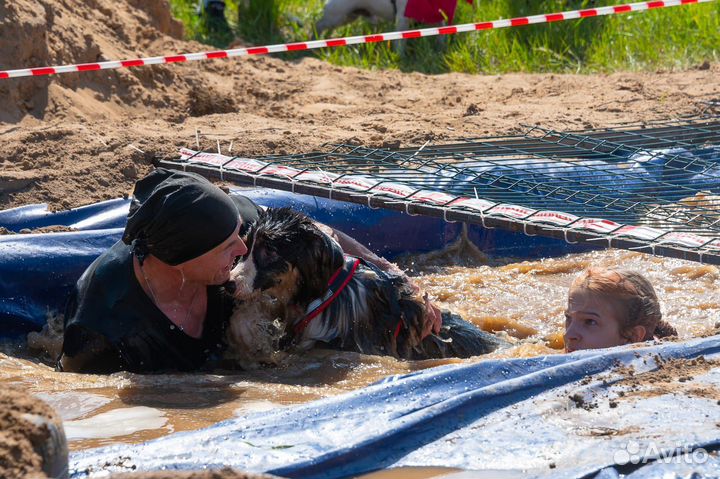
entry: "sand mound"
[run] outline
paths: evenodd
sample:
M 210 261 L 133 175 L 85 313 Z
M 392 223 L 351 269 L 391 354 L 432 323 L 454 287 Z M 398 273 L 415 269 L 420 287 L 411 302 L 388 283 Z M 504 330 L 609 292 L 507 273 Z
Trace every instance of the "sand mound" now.
M 44 479 L 48 477 L 57 478 L 67 477 L 68 469 L 68 450 L 61 420 L 52 408 L 42 401 L 20 390 L 6 387 L 0 390 L 0 478 Z M 278 476 L 240 472 L 229 468 L 215 471 L 181 472 L 164 471 L 113 475 L 112 479 L 271 479 Z
M 173 18 L 167 0 L 17 0 L 0 4 L 0 65 L 5 69 L 83 63 L 141 57 L 203 49 L 200 45 L 190 45 L 180 40 L 184 34 L 182 24 Z M 16 121 L 29 114 L 37 118 L 109 116 L 129 109 L 141 112 L 149 108 L 182 112 L 189 108 L 185 93 L 208 87 L 202 79 L 195 79 L 175 67 L 159 66 L 152 69 L 147 68 L 61 75 L 54 77 L 3 81 L 0 85 L 0 98 L 5 106 L 0 112 L 0 121 Z M 200 109 L 202 115 L 209 111 L 206 107 Z
M 40 400 L 18 390 L 4 387 L 0 392 L 0 478 L 21 478 L 66 477 L 68 462 L 68 452 L 61 421 L 55 412 L 46 404 Z

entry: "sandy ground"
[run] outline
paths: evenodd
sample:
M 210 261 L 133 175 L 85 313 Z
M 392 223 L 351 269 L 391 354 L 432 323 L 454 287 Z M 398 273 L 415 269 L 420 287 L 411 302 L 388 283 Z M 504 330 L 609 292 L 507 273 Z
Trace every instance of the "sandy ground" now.
M 372 145 L 421 145 L 428 140 L 440 142 L 459 137 L 514 133 L 526 125 L 538 124 L 555 129 L 581 129 L 671 118 L 699 113 L 703 101 L 720 98 L 720 64 L 706 65 L 688 71 L 599 75 L 529 75 L 477 76 L 454 74 L 433 76 L 339 68 L 311 58 L 295 61 L 264 57 L 65 75 L 47 78 L 0 80 L 0 209 L 45 201 L 58 210 L 129 194 L 134 181 L 150 169 L 151 159 L 175 155 L 180 146 L 193 146 L 197 129 L 204 149 L 216 149 L 218 140 L 224 151 L 233 143 L 233 153 L 241 155 L 306 152 L 317 149 L 325 142 L 351 142 Z M 207 50 L 203 45 L 182 40 L 182 26 L 171 17 L 165 0 L 18 0 L 0 3 L 0 69 L 18 68 L 130 58 Z M 4 415 L 2 447 L 16 447 L 19 454 L 11 465 L 0 462 L 1 470 L 42 475 L 43 462 L 30 434 L 46 434 L 32 426 L 20 430 L 16 416 Z M 672 375 L 647 379 L 666 388 L 681 374 L 669 366 L 656 373 Z M 189 478 L 251 477 L 230 470 L 182 476 Z M 53 412 L 42 408 L 42 403 L 27 403 L 27 410 L 56 420 Z M 708 363 L 695 361 L 682 367 L 706 369 Z M 169 477 L 161 474 L 132 477 Z
M 60 418 L 48 405 L 18 388 L 3 388 L 0 392 L 0 478 L 33 478 L 56 477 L 68 469 L 68 452 L 62 425 Z
M 359 142 L 370 145 L 421 145 L 429 139 L 440 143 L 453 138 L 517 132 L 525 124 L 537 124 L 558 129 L 581 129 L 629 122 L 671 118 L 697 113 L 703 102 L 720 96 L 720 64 L 705 65 L 689 71 L 600 75 L 529 75 L 477 76 L 458 74 L 430 76 L 413 73 L 367 71 L 335 67 L 311 58 L 294 61 L 263 57 L 64 75 L 47 78 L 0 80 L 0 208 L 47 201 L 54 208 L 72 207 L 128 194 L 135 179 L 148 170 L 153 157 L 175 156 L 178 147 L 195 145 L 195 132 L 199 129 L 203 148 L 216 150 L 218 139 L 225 152 L 232 142 L 235 155 L 306 152 L 319 148 L 324 142 Z M 182 26 L 172 19 L 164 0 L 21 0 L 0 4 L 0 66 L 4 69 L 114 59 L 205 50 L 205 46 L 182 40 Z
M 66 477 L 68 466 L 68 450 L 61 419 L 58 414 L 46 403 L 17 388 L 5 388 L 0 391 L 0 477 L 7 478 L 40 479 Z M 277 476 L 239 472 L 230 468 L 215 471 L 179 472 L 162 471 L 147 473 L 119 474 L 112 475 L 112 479 L 271 479 Z

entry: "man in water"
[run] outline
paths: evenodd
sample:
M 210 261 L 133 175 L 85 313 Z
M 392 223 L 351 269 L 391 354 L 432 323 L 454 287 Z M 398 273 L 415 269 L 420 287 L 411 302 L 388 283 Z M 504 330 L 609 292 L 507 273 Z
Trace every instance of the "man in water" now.
M 222 320 L 229 314 L 230 302 L 223 293 L 221 285 L 227 282 L 234 260 L 248 251 L 239 234 L 242 227 L 258 216 L 258 207 L 246 198 L 233 199 L 204 178 L 194 174 L 158 169 L 136 184 L 123 238 L 92 263 L 78 281 L 76 294 L 67 309 L 64 339 L 59 368 L 66 371 L 104 373 L 122 370 L 137 372 L 198 369 L 221 346 Z
M 92 263 L 79 279 L 75 293 L 67 307 L 63 346 L 58 368 L 65 371 L 92 373 L 108 373 L 123 370 L 142 373 L 172 370 L 189 371 L 198 369 L 223 347 L 223 330 L 232 308 L 232 302 L 221 286 L 229 280 L 230 271 L 237 257 L 244 255 L 248 250 L 242 238 L 249 224 L 259 216 L 260 208 L 245 196 L 230 196 L 201 176 L 190 173 L 173 171 L 159 168 L 137 182 L 122 239 Z M 347 253 L 356 255 L 385 267 L 389 265 L 347 236 L 336 232 L 335 237 Z M 428 333 L 439 330 L 441 320 L 439 312 L 434 306 L 428 320 Z

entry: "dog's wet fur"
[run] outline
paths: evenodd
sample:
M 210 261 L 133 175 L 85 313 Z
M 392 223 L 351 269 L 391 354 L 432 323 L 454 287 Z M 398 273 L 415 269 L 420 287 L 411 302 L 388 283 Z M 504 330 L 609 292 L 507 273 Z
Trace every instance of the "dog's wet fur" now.
M 317 346 L 376 355 L 389 355 L 403 359 L 422 359 L 452 357 L 467 357 L 491 352 L 502 344 L 499 339 L 448 313 L 443 313 L 443 328 L 439 336 L 432 335 L 421 341 L 426 309 L 425 302 L 404 276 L 382 272 L 373 266 L 361 263 L 350 281 L 328 308 L 311 320 L 302 332 L 296 335 L 294 326 L 303 319 L 309 303 L 325 295 L 331 276 L 346 263 L 342 251 L 336 241 L 318 229 L 309 218 L 288 208 L 268 208 L 251 228 L 247 241 L 249 252 L 232 270 L 231 279 L 235 288 L 235 307 L 228 329 L 229 356 L 243 362 L 277 362 L 283 351 L 304 351 Z M 401 322 L 399 333 L 395 338 L 397 322 Z

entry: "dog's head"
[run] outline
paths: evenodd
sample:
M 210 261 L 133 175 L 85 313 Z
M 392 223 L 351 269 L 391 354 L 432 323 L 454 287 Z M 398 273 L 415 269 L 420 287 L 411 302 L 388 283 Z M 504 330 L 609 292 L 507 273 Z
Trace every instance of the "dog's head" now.
M 336 270 L 343 265 L 343 255 L 340 246 L 316 227 L 308 217 L 289 208 L 270 208 L 263 212 L 251 228 L 248 238 L 248 252 L 231 272 L 231 279 L 235 284 L 235 295 L 240 298 L 247 297 L 254 291 L 260 291 L 277 299 L 284 304 L 291 304 L 303 307 L 324 293 L 329 279 Z

